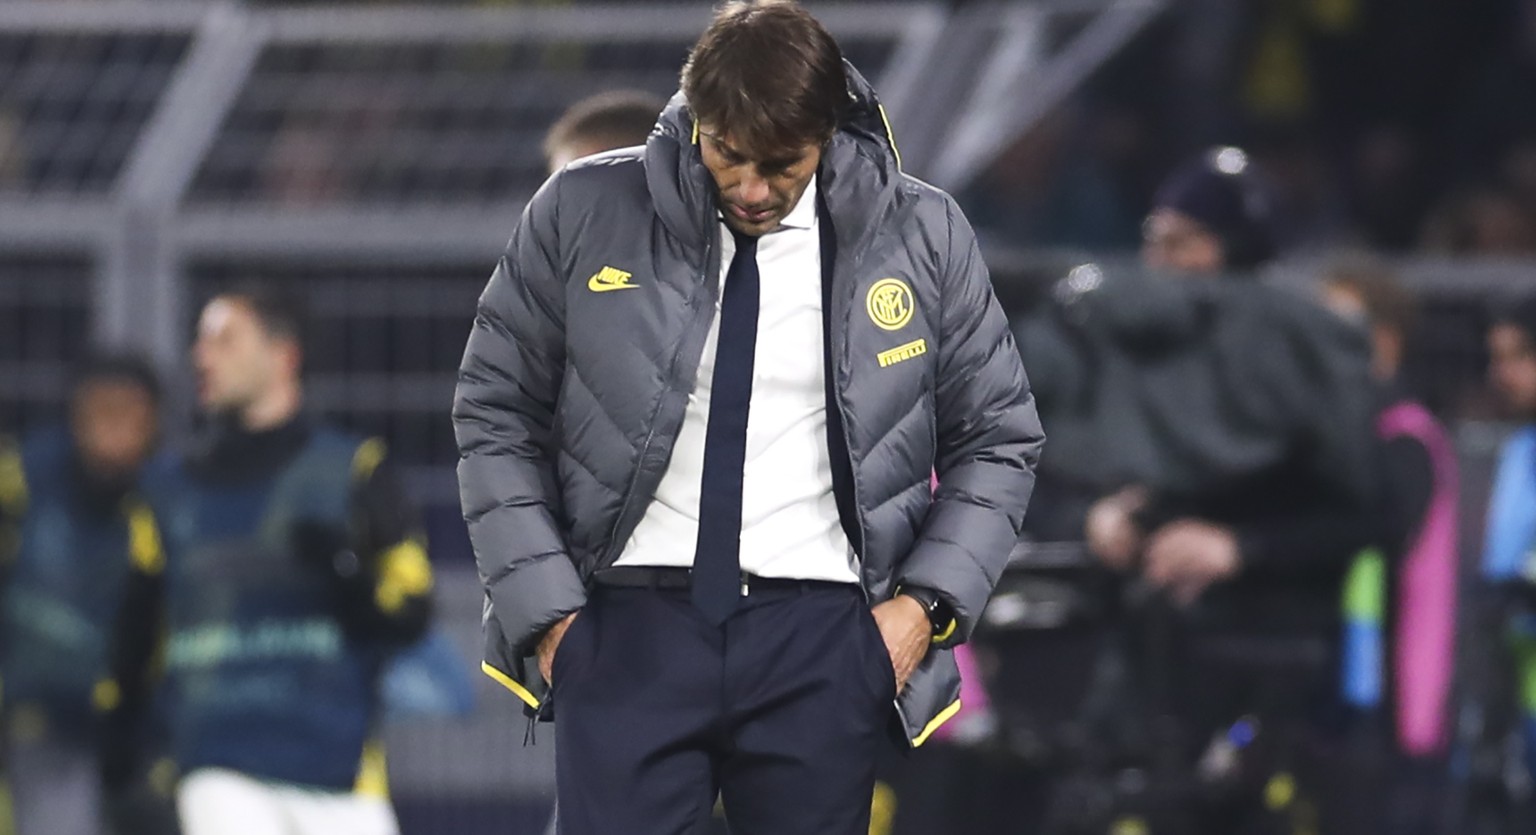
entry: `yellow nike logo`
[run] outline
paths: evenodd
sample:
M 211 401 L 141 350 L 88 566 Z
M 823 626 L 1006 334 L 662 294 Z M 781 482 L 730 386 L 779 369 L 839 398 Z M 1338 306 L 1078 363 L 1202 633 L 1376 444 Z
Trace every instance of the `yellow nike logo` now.
M 629 283 L 633 274 L 609 266 L 605 266 L 588 280 L 588 287 L 593 292 L 604 292 L 627 289 L 635 289 L 639 286 Z

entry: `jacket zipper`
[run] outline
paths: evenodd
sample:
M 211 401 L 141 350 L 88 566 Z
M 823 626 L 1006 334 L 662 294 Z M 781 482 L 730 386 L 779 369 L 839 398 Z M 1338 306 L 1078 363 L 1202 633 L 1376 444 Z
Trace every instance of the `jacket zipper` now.
M 850 487 L 852 491 L 855 517 L 865 554 L 860 554 L 860 577 L 859 588 L 867 606 L 873 603 L 866 578 L 868 573 L 868 533 L 853 454 L 840 371 L 842 357 L 846 353 L 847 331 L 846 316 L 838 315 L 838 294 L 829 291 L 827 298 L 834 309 L 827 311 L 828 331 L 825 337 L 829 342 L 828 351 L 831 358 L 827 372 L 832 375 L 831 386 L 835 401 L 828 406 L 838 409 L 839 427 L 849 460 Z M 849 274 L 855 274 L 861 257 L 850 259 Z M 838 286 L 835 280 L 838 273 L 835 261 L 832 267 L 832 289 L 837 290 Z
M 676 391 L 674 382 L 670 379 L 651 417 L 650 426 L 637 458 L 636 465 L 622 500 L 619 512 L 610 531 L 609 543 L 598 561 L 598 567 L 605 567 L 618 558 L 618 553 L 624 544 L 618 541 L 618 535 L 629 513 L 640 476 L 645 468 L 645 461 L 657 432 L 657 423 L 667 397 Z M 709 281 L 712 249 L 712 236 L 706 240 L 701 278 L 701 283 Z M 690 309 L 691 316 L 697 316 L 696 309 Z M 679 351 L 684 350 L 680 344 Z M 673 363 L 677 362 L 674 355 Z

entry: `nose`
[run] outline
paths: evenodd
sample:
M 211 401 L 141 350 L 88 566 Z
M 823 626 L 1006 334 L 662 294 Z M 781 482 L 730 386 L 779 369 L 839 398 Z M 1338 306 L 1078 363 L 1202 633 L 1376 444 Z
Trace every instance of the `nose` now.
M 738 195 L 741 203 L 748 207 L 758 206 L 767 202 L 770 196 L 770 191 L 767 180 L 754 172 L 744 175 L 738 187 Z

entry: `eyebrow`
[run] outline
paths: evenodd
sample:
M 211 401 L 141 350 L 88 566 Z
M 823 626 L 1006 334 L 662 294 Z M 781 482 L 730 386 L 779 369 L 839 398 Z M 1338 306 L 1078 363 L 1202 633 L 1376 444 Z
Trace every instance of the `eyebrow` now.
M 724 141 L 721 137 L 714 134 L 701 131 L 701 135 L 707 137 L 717 144 L 723 152 L 729 155 L 745 161 L 754 162 L 759 165 L 772 168 L 777 167 L 789 167 L 805 159 L 805 152 L 796 154 L 773 158 L 758 160 L 753 160 L 745 154 Z

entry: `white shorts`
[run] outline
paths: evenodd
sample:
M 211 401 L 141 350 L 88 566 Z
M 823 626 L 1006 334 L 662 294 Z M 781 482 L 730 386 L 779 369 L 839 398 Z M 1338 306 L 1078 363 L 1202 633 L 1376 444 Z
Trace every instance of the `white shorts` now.
M 178 806 L 183 835 L 398 835 L 398 827 L 387 799 L 368 795 L 319 791 L 263 782 L 232 771 L 217 769 L 200 769 L 186 776 L 178 789 Z

